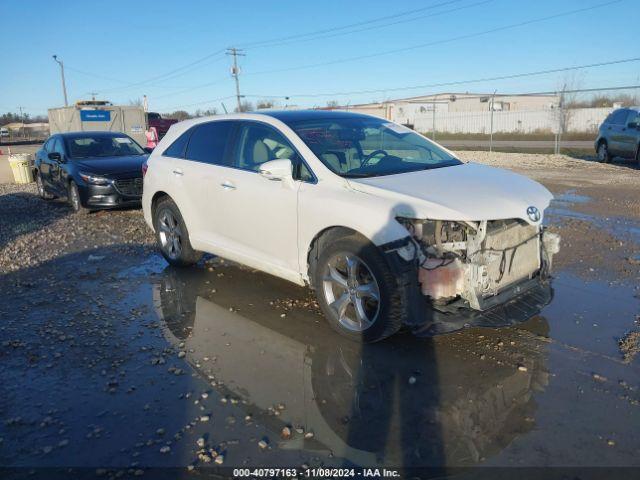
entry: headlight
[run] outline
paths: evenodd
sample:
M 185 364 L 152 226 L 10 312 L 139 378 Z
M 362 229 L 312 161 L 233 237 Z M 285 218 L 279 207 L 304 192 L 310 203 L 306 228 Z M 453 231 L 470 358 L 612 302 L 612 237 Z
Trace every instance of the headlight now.
M 87 183 L 95 185 L 109 185 L 111 182 L 111 180 L 107 178 L 86 173 L 84 173 L 80 172 L 79 174 L 82 179 Z

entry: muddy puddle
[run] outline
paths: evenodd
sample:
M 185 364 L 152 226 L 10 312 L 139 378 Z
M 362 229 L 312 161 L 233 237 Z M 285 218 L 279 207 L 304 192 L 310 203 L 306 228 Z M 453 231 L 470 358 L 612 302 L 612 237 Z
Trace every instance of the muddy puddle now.
M 342 339 L 325 323 L 309 290 L 211 257 L 189 269 L 171 269 L 156 253 L 108 247 L 71 255 L 0 278 L 5 303 L 1 304 L 0 401 L 0 465 L 24 467 L 98 467 L 133 473 L 150 467 L 347 465 L 409 467 L 542 466 L 640 466 L 640 362 L 621 353 L 619 342 L 628 332 L 639 330 L 640 299 L 634 296 L 633 286 L 586 280 L 561 269 L 552 281 L 552 301 L 524 323 L 504 328 L 468 328 L 449 334 L 421 339 L 405 331 L 379 344 L 361 345 Z
M 544 223 L 549 224 L 568 219 L 574 219 L 587 222 L 623 241 L 631 241 L 640 245 L 640 223 L 636 220 L 626 217 L 618 215 L 604 216 L 586 213 L 575 208 L 577 206 L 583 206 L 593 201 L 590 197 L 578 194 L 576 190 L 570 189 L 556 196 L 547 210 L 547 215 Z

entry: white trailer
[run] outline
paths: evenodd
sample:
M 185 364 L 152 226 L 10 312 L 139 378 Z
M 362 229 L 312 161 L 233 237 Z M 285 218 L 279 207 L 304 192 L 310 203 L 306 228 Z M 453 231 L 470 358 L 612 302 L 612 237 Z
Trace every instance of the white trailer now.
M 142 107 L 136 106 L 118 106 L 106 101 L 80 101 L 73 106 L 48 109 L 50 134 L 80 131 L 110 131 L 126 133 L 140 144 L 145 147 L 146 143 L 147 116 Z

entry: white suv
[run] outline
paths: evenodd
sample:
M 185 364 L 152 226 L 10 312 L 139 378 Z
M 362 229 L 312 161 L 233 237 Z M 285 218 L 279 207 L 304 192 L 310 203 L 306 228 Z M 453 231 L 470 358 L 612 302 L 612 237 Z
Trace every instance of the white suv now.
M 142 203 L 146 222 L 154 229 L 161 252 L 170 264 L 181 266 L 195 264 L 206 251 L 316 290 L 320 306 L 330 323 L 340 333 L 365 343 L 385 338 L 407 324 L 437 331 L 453 330 L 441 325 L 498 324 L 514 322 L 512 317 L 496 320 L 496 308 L 526 299 L 523 304 L 544 303 L 548 297 L 540 294 L 554 254 L 558 251 L 559 239 L 542 228 L 542 213 L 553 198 L 549 191 L 534 181 L 508 171 L 458 160 L 454 154 L 407 128 L 376 117 L 337 111 L 272 111 L 258 114 L 238 114 L 195 119 L 174 124 L 147 161 Z

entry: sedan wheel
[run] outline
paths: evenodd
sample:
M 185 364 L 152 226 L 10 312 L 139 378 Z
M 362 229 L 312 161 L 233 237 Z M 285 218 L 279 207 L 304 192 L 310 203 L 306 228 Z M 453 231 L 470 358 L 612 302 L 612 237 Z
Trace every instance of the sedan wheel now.
M 177 206 L 170 197 L 165 197 L 160 199 L 153 209 L 153 222 L 156 235 L 156 241 L 164 258 L 172 265 L 177 266 L 187 266 L 197 263 L 202 256 L 202 252 L 194 250 L 190 243 L 188 230 Z
M 36 183 L 39 196 L 43 199 L 48 199 L 46 200 L 53 198 L 53 196 L 47 192 L 46 192 L 42 178 L 40 172 L 37 172 L 36 177 Z
M 68 201 L 71 206 L 73 210 L 77 214 L 83 214 L 88 213 L 88 210 L 83 207 L 81 202 L 79 193 L 77 185 L 73 182 L 71 182 L 68 187 Z
M 165 209 L 161 212 L 160 212 L 158 225 L 161 248 L 168 257 L 174 260 L 179 258 L 182 251 L 183 235 L 178 221 L 169 209 Z
M 610 162 L 610 158 L 607 145 L 607 144 L 603 142 L 598 146 L 597 155 L 598 161 L 602 163 L 608 163 Z
M 361 332 L 372 326 L 376 320 L 380 309 L 380 292 L 378 284 L 373 274 L 364 261 L 355 254 L 347 253 L 339 253 L 332 256 L 325 266 L 322 289 L 326 303 L 331 309 L 338 322 L 349 331 Z

